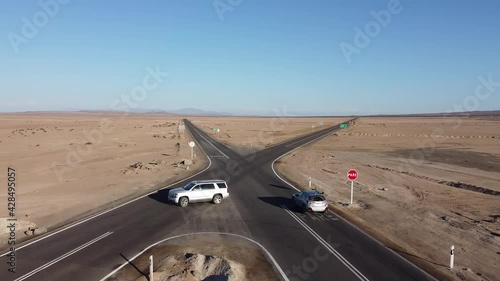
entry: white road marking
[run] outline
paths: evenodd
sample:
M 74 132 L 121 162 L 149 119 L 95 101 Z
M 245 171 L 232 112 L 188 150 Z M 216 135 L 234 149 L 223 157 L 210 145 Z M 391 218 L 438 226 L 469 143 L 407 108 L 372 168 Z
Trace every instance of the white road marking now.
M 244 239 L 253 243 L 259 246 L 266 254 L 280 274 L 284 281 L 290 281 L 284 272 L 274 258 L 270 253 L 264 246 L 252 239 L 247 237 L 236 234 L 229 233 L 209 232 L 201 232 L 197 233 L 192 233 L 175 236 L 167 238 L 151 245 L 139 253 L 129 260 L 131 262 L 148 250 L 157 245 L 166 241 L 191 235 L 203 235 L 212 234 L 225 235 L 237 237 Z M 100 281 L 104 281 L 115 274 L 130 262 L 125 262 L 119 267 L 101 279 Z
M 152 191 L 152 192 L 131 200 L 113 208 L 91 216 L 80 221 L 53 232 L 52 232 L 33 241 L 18 247 L 15 249 L 18 251 L 24 248 L 55 235 L 64 231 L 72 228 L 112 211 L 127 205 L 148 196 L 157 192 L 158 191 Z M 193 140 L 195 141 L 207 158 L 210 164 L 203 170 L 193 175 L 161 188 L 162 189 L 168 188 L 178 184 L 179 183 L 194 177 L 204 172 L 210 168 L 212 164 L 211 160 L 203 149 L 199 144 L 193 136 Z M 5 256 L 10 252 L 6 252 L 0 256 L 1 257 Z M 200 137 L 201 135 L 197 132 Z
M 318 234 L 313 230 L 304 222 L 284 205 L 280 206 L 300 224 L 330 252 L 352 272 L 353 272 L 356 277 L 363 281 L 370 281 L 365 276 L 350 263 L 337 251 L 327 242 Z
M 320 213 L 312 212 L 314 213 L 308 212 L 307 211 L 307 216 L 314 221 L 338 221 L 339 219 L 333 216 L 328 212 L 329 213 Z M 300 218 L 305 222 L 306 222 L 305 218 L 306 216 L 304 215 L 303 217 L 299 215 Z
M 200 136 L 207 142 L 215 148 L 216 150 L 227 158 L 230 159 L 227 155 L 220 150 L 212 143 L 206 139 L 203 135 L 198 132 L 197 132 L 199 136 Z M 195 131 L 198 129 L 194 129 Z
M 15 281 L 21 281 L 26 279 L 47 268 L 74 254 L 95 243 L 105 238 L 113 233 L 114 232 L 108 232 L 104 234 L 85 244 L 67 253 L 52 261 L 47 263 L 32 271 L 14 280 Z

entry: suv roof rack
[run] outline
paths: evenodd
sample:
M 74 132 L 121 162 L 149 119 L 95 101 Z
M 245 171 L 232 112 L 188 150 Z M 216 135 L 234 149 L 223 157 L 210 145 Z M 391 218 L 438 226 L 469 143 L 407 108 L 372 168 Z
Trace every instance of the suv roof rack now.
M 226 181 L 217 179 L 214 179 L 210 180 L 200 180 L 192 181 L 195 183 L 226 183 L 224 182 Z

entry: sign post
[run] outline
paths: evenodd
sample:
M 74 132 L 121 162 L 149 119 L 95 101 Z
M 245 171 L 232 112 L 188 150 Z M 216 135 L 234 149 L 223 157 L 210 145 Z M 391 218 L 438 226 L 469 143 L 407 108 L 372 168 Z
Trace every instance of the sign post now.
M 195 159 L 194 158 L 194 152 L 195 142 L 191 141 L 190 143 L 189 141 L 189 145 L 191 148 L 191 160 Z
M 354 182 L 358 177 L 358 172 L 354 169 L 352 169 L 348 171 L 347 176 L 350 181 L 351 179 L 351 196 L 350 203 L 352 206 L 353 202 L 353 196 Z

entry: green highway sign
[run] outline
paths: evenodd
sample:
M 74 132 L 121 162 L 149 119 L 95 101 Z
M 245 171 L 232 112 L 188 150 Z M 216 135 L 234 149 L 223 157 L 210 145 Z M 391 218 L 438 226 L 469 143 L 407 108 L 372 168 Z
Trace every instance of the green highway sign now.
M 345 129 L 349 126 L 346 124 L 341 124 L 340 127 L 341 129 Z

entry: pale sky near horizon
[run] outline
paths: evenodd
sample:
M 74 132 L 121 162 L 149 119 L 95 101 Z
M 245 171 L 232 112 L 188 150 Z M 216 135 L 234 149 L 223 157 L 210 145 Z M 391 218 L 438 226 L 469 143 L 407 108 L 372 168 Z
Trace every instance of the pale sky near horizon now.
M 489 110 L 500 109 L 500 1 L 490 0 L 481 1 L 383 0 L 370 1 L 334 0 L 211 0 L 117 1 L 79 0 L 0 1 L 0 112 L 43 110 L 111 110 L 121 96 L 130 96 L 133 90 L 143 86 L 143 78 L 156 67 L 170 75 L 147 92 L 144 99 L 134 103 L 138 108 L 170 110 L 190 107 L 235 114 L 270 114 L 277 112 L 323 115 L 384 114 L 443 112 L 462 109 Z M 479 76 L 495 81 L 481 87 Z M 353 52 L 346 57 L 346 50 Z

